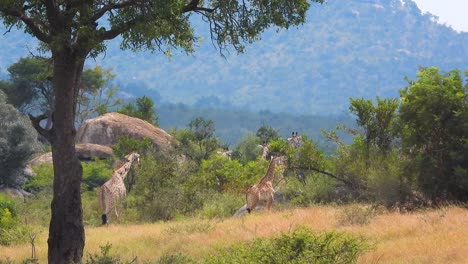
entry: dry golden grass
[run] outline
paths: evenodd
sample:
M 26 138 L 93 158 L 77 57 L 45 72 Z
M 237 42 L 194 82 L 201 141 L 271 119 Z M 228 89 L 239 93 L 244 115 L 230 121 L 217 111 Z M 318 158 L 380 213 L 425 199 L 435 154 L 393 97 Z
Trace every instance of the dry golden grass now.
M 139 260 L 154 260 L 164 254 L 182 253 L 197 259 L 214 252 L 219 248 L 241 241 L 249 240 L 258 237 L 269 237 L 294 228 L 300 225 L 309 227 L 315 230 L 337 230 L 365 237 L 372 245 L 372 249 L 364 253 L 359 259 L 359 263 L 467 263 L 468 257 L 468 210 L 458 207 L 452 207 L 409 214 L 402 214 L 389 212 L 380 214 L 371 220 L 369 224 L 361 226 L 357 225 L 345 226 L 339 224 L 338 217 L 344 208 L 339 207 L 328 207 L 324 206 L 267 213 L 257 213 L 243 217 L 220 220 L 206 220 L 192 219 L 176 222 L 135 225 L 112 225 L 108 227 L 90 227 L 86 229 L 86 238 L 85 259 L 91 253 L 100 253 L 100 246 L 108 243 L 112 244 L 112 253 L 118 255 L 123 259 L 130 260 L 137 255 Z M 30 256 L 30 245 L 9 247 L 0 247 L 0 259 L 22 260 Z M 35 245 L 41 263 L 46 263 L 47 247 L 47 233 L 44 229 Z

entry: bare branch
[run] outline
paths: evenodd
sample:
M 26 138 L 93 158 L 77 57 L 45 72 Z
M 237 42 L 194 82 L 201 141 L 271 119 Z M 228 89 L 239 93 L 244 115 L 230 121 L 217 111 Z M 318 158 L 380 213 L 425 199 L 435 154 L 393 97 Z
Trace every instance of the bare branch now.
M 346 179 L 331 173 L 320 169 L 309 166 L 307 167 L 292 167 L 289 169 L 298 170 L 309 170 L 313 171 L 326 175 L 344 183 L 349 186 L 354 188 L 356 187 L 360 188 L 364 188 L 364 187 L 361 183 L 352 181 Z

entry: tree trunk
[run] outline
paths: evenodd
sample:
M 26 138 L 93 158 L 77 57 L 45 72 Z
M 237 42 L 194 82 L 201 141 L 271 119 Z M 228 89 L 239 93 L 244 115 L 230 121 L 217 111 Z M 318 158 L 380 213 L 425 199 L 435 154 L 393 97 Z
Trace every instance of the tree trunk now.
M 49 229 L 48 248 L 48 262 L 53 264 L 68 263 L 81 263 L 85 239 L 81 199 L 80 186 L 82 175 L 82 167 L 75 154 L 75 138 L 76 130 L 74 125 L 76 93 L 83 68 L 84 60 L 76 57 L 71 51 L 65 49 L 59 54 L 53 54 L 54 64 L 54 83 L 55 105 L 53 117 L 53 127 L 51 131 L 51 139 L 54 172 L 53 195 L 51 206 L 51 220 Z

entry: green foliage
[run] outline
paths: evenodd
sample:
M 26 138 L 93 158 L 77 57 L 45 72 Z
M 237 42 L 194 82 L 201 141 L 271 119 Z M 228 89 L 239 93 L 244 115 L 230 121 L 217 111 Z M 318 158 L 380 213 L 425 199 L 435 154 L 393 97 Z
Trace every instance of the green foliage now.
M 26 162 L 39 148 L 39 144 L 37 141 L 37 134 L 33 127 L 32 127 L 29 119 L 21 114 L 11 105 L 6 103 L 4 94 L 0 91 L 0 167 L 0 185 L 14 186 L 18 186 L 25 182 L 22 173 Z
M 394 131 L 392 130 L 396 115 L 396 110 L 398 107 L 398 99 L 381 99 L 377 96 L 376 100 L 378 105 L 374 105 L 371 100 L 368 100 L 361 98 L 356 99 L 350 98 L 350 112 L 356 114 L 357 118 L 357 123 L 364 131 L 364 136 L 367 148 L 374 146 L 383 153 L 386 154 L 391 148 L 391 144 L 394 138 Z
M 217 254 L 209 257 L 202 263 L 305 263 L 334 263 L 356 263 L 359 256 L 367 247 L 362 239 L 335 232 L 321 233 L 314 233 L 305 228 L 300 228 L 291 233 L 283 234 L 279 237 L 267 239 L 256 239 L 253 241 L 237 245 L 223 250 Z
M 314 173 L 305 173 L 299 177 L 293 177 L 287 178 L 285 185 L 281 189 L 281 194 L 283 195 L 290 205 L 295 206 L 305 207 L 320 203 L 325 203 L 338 202 L 338 197 L 335 196 L 335 190 L 336 180 L 326 176 Z
M 187 156 L 199 164 L 201 164 L 202 159 L 208 159 L 211 154 L 216 150 L 222 147 L 220 141 L 214 135 L 215 130 L 213 121 L 205 119 L 201 117 L 198 117 L 190 121 L 188 125 L 187 125 L 189 129 L 184 129 L 178 130 L 173 133 L 178 142 L 177 148 L 183 155 Z
M 146 121 L 154 125 L 159 126 L 159 119 L 155 112 L 154 103 L 152 99 L 146 96 L 142 96 L 144 97 L 137 98 L 135 103 L 129 103 L 123 106 L 121 109 L 117 110 L 119 113 L 138 118 Z
M 18 218 L 16 206 L 15 202 L 7 197 L 6 195 L 0 193 L 0 229 L 10 229 L 14 227 L 18 222 Z
M 203 206 L 197 213 L 200 217 L 210 219 L 217 218 L 232 217 L 236 211 L 240 208 L 241 205 L 245 203 L 245 196 L 240 194 L 226 193 L 208 192 L 204 194 L 204 201 Z
M 259 139 L 260 137 L 261 142 L 269 142 L 273 140 L 276 140 L 280 138 L 278 131 L 279 130 L 276 130 L 270 126 L 264 125 L 263 125 L 257 130 L 256 135 Z
M 252 134 L 247 134 L 249 135 L 244 136 L 236 146 L 233 152 L 233 158 L 239 160 L 242 164 L 246 164 L 247 162 L 256 160 L 261 154 L 261 145 L 260 147 L 261 140 L 257 136 Z
M 91 254 L 90 253 L 89 258 L 86 262 L 86 264 L 122 264 L 127 263 L 129 264 L 133 262 L 122 262 L 119 257 L 114 256 L 110 254 L 110 249 L 111 251 L 112 245 L 108 243 L 106 245 L 102 246 L 100 246 L 101 252 L 100 254 Z
M 85 189 L 89 191 L 94 189 L 104 184 L 107 180 L 111 178 L 112 174 L 112 168 L 109 167 L 106 161 L 101 160 L 97 160 L 92 162 L 83 162 L 82 164 L 83 170 L 83 174 L 82 183 Z
M 53 170 L 53 164 L 44 163 L 37 167 L 33 167 L 33 169 L 36 174 L 37 175 L 33 177 L 24 185 L 24 189 L 32 193 L 38 193 L 43 191 L 50 192 L 52 191 L 53 179 L 54 175 Z
M 32 110 L 38 110 L 44 111 L 49 110 L 53 102 L 53 92 L 51 79 L 52 73 L 52 68 L 48 59 L 39 57 L 26 57 L 13 64 L 8 67 L 10 78 L 8 82 L 8 87 L 5 91 L 8 96 L 8 101 L 23 112 L 29 112 Z
M 143 156 L 140 161 L 140 165 L 136 168 L 137 180 L 133 190 L 129 195 L 127 202 L 129 206 L 136 209 L 141 220 L 148 221 L 169 220 L 180 214 L 192 212 L 201 206 L 200 194 L 196 192 L 192 192 L 184 187 L 185 182 L 189 176 L 184 166 L 171 159 L 157 160 L 150 156 Z
M 191 183 L 202 188 L 202 189 L 213 190 L 220 192 L 226 191 L 237 192 L 239 191 L 251 181 L 257 177 L 254 176 L 262 174 L 263 166 L 254 166 L 255 162 L 251 162 L 247 165 L 243 165 L 238 161 L 229 159 L 219 155 L 213 155 L 208 159 L 203 161 L 196 175 L 191 179 Z
M 103 69 L 99 66 L 96 66 L 91 69 L 85 69 L 83 72 L 77 105 L 76 121 L 79 125 L 85 120 L 96 115 L 102 115 L 108 112 L 109 109 L 121 104 L 121 99 L 115 97 L 119 89 L 111 83 L 116 75 L 112 73 L 110 69 Z
M 149 138 L 139 139 L 134 138 L 124 135 L 119 137 L 118 142 L 112 146 L 113 152 L 116 157 L 118 157 L 122 158 L 130 153 L 134 151 L 138 152 L 140 155 L 152 153 L 154 149 L 154 145 L 153 144 Z
M 409 86 L 400 91 L 402 104 L 400 108 L 401 125 L 401 133 L 404 149 L 412 159 L 410 167 L 417 176 L 418 184 L 426 194 L 433 199 L 437 197 L 444 199 L 454 199 L 468 202 L 468 178 L 466 156 L 468 148 L 468 118 L 468 87 L 464 86 L 461 73 L 457 69 L 444 74 L 439 73 L 439 68 L 423 68 L 418 73 L 418 80 L 410 82 Z
M 287 141 L 283 138 L 279 138 L 279 139 L 271 141 L 270 144 L 270 153 L 273 155 L 279 156 L 280 155 L 285 155 L 287 154 L 289 149 L 289 145 Z

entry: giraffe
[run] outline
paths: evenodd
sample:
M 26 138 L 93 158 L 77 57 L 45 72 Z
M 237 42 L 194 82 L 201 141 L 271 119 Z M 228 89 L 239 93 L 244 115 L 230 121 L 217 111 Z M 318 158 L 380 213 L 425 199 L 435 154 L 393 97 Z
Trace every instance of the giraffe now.
M 282 156 L 280 157 L 272 157 L 268 168 L 266 173 L 258 183 L 254 185 L 247 189 L 246 195 L 247 205 L 247 212 L 249 213 L 256 208 L 257 204 L 261 201 L 265 202 L 267 210 L 270 211 L 274 198 L 275 191 L 273 187 L 273 183 L 275 176 L 275 169 L 277 165 L 282 167 L 284 162 L 284 157 Z
M 262 150 L 261 159 L 266 160 L 270 152 L 269 145 L 265 140 L 262 145 L 258 145 L 260 146 Z
M 221 155 L 222 156 L 226 157 L 230 159 L 232 158 L 232 150 L 229 150 L 229 148 L 224 148 L 226 149 L 221 150 L 223 151 L 219 150 L 218 149 L 217 154 Z
M 102 217 L 101 215 L 103 225 L 108 224 L 108 214 L 113 207 L 114 207 L 117 223 L 119 220 L 119 216 L 116 204 L 116 202 L 126 196 L 126 188 L 124 182 L 126 176 L 130 170 L 133 162 L 139 163 L 140 154 L 133 152 L 125 156 L 125 162 L 116 169 L 113 172 L 111 179 L 104 183 L 98 191 L 98 196 L 99 204 L 103 212 Z
M 302 146 L 303 145 L 302 136 L 299 136 L 298 132 L 292 132 L 292 137 L 287 139 L 287 140 L 289 144 L 292 148 L 297 148 Z

